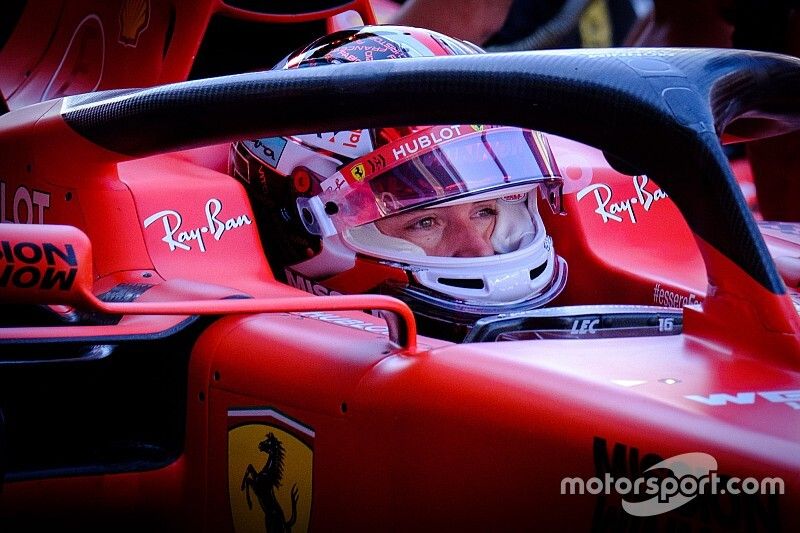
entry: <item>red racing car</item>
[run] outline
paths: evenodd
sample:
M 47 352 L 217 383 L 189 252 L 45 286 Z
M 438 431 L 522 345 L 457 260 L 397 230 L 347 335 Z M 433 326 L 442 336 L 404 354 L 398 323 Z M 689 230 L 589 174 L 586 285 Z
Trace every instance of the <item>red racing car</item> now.
M 80 18 L 59 62 L 48 44 L 25 80 L 2 75 L 8 111 L 0 117 L 0 475 L 0 520 L 5 530 L 188 530 L 192 531 L 644 529 L 797 530 L 800 483 L 800 225 L 754 221 L 721 146 L 787 133 L 800 128 L 800 63 L 785 56 L 734 50 L 634 49 L 482 54 L 474 45 L 422 29 L 376 26 L 366 3 L 350 2 L 368 25 L 307 41 L 269 70 L 185 81 L 173 45 L 197 53 L 202 39 L 188 30 L 216 19 L 280 22 L 287 12 L 261 13 L 253 2 L 208 3 L 207 10 L 129 0 Z M 128 89 L 107 57 L 151 58 L 161 56 L 163 70 L 143 59 L 141 89 Z M 340 12 L 328 2 L 311 2 L 301 20 L 320 21 Z M 13 32 L 0 54 L 19 41 Z M 21 28 L 31 11 L 19 8 Z

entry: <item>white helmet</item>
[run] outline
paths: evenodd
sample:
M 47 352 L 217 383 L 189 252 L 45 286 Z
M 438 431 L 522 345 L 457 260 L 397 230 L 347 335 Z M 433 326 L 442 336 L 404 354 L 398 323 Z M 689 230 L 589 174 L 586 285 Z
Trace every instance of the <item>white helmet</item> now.
M 441 125 L 433 126 L 355 130 L 235 142 L 232 152 L 232 173 L 248 186 L 267 253 L 277 275 L 284 274 L 288 282 L 316 294 L 373 292 L 393 295 L 407 302 L 417 315 L 420 331 L 428 335 L 460 340 L 477 320 L 485 316 L 540 307 L 559 295 L 566 282 L 567 264 L 556 254 L 537 209 L 537 191 L 556 213 L 561 211 L 562 179 L 544 134 L 521 128 L 480 125 Z M 443 42 L 442 50 L 473 53 L 475 48 L 433 32 L 407 28 L 367 28 L 328 38 L 331 42 L 315 45 L 299 53 L 314 65 L 335 61 L 317 59 L 309 50 L 322 50 L 339 58 L 383 47 L 394 52 Z M 284 64 L 303 66 L 303 60 L 289 58 Z M 412 48 L 407 41 L 422 42 Z

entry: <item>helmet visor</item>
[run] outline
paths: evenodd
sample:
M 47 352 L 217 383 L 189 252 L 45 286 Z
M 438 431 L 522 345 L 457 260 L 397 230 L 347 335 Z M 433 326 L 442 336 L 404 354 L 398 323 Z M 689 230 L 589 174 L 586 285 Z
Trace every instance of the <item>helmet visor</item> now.
M 324 182 L 320 199 L 337 229 L 353 227 L 406 211 L 460 200 L 469 201 L 523 192 L 540 185 L 544 195 L 556 212 L 560 211 L 561 186 L 562 182 L 558 169 L 545 137 L 540 132 L 508 127 L 456 125 L 427 128 L 384 146 L 349 164 Z

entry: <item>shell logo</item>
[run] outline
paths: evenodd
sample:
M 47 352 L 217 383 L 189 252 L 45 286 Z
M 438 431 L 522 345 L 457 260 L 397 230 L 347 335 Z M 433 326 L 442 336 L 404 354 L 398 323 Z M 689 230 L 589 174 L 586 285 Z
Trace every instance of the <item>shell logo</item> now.
M 119 19 L 120 25 L 119 42 L 126 46 L 132 47 L 136 47 L 140 36 L 149 25 L 150 15 L 150 0 L 125 0 L 122 5 Z

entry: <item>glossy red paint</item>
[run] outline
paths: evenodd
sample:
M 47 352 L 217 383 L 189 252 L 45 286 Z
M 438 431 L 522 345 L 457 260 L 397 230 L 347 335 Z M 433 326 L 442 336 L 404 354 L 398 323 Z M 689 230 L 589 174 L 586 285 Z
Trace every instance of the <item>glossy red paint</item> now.
M 621 444 L 664 457 L 702 449 L 718 458 L 721 473 L 757 476 L 797 470 L 798 425 L 786 423 L 794 414 L 791 406 L 760 399 L 745 405 L 706 406 L 686 396 L 750 390 L 795 389 L 800 385 L 797 372 L 760 363 L 754 354 L 696 340 L 692 335 L 659 339 L 619 339 L 588 343 L 579 341 L 537 341 L 508 344 L 438 347 L 416 357 L 382 354 L 383 345 L 366 335 L 350 335 L 346 344 L 331 332 L 309 327 L 301 318 L 233 319 L 208 332 L 197 350 L 221 378 L 212 382 L 209 403 L 212 439 L 209 443 L 210 504 L 208 518 L 220 530 L 227 524 L 214 510 L 228 501 L 228 484 L 224 467 L 227 410 L 236 406 L 270 406 L 314 428 L 314 504 L 312 519 L 334 528 L 355 524 L 366 530 L 390 523 L 405 530 L 421 517 L 407 509 L 436 509 L 424 515 L 430 527 L 515 528 L 534 523 L 541 527 L 565 525 L 583 529 L 596 520 L 595 510 L 605 504 L 596 498 L 560 496 L 558 489 L 562 476 L 594 476 L 593 449 L 599 437 L 610 447 Z M 718 518 L 693 511 L 678 520 L 719 527 Z M 791 523 L 793 514 L 782 507 L 779 515 L 766 517 Z M 328 376 L 328 387 L 317 387 L 321 375 Z M 364 506 L 345 505 L 351 501 L 370 502 Z M 639 381 L 637 386 L 625 386 L 624 381 Z M 295 343 L 298 334 L 307 342 Z
M 553 150 L 566 177 L 565 216 L 542 213 L 556 249 L 569 262 L 569 283 L 556 304 L 687 304 L 682 335 L 620 339 L 546 340 L 458 345 L 415 335 L 412 315 L 401 302 L 383 297 L 312 298 L 275 280 L 261 247 L 248 201 L 239 184 L 225 175 L 226 145 L 131 160 L 85 142 L 59 118 L 60 101 L 41 103 L 0 117 L 0 177 L 5 187 L 5 215 L 32 226 L 0 225 L 0 241 L 36 242 L 59 237 L 76 245 L 82 291 L 59 300 L 48 293 L 3 288 L 2 299 L 72 304 L 124 316 L 117 324 L 2 328 L 0 340 L 62 342 L 82 338 L 96 343 L 113 336 L 124 347 L 126 338 L 156 336 L 179 325 L 186 315 L 224 315 L 192 336 L 185 377 L 185 432 L 178 458 L 158 468 L 100 474 L 75 471 L 14 472 L 0 492 L 0 518 L 4 524 L 37 529 L 60 526 L 101 530 L 130 529 L 233 531 L 236 509 L 244 509 L 243 470 L 231 471 L 231 431 L 241 410 L 271 428 L 310 439 L 313 456 L 311 501 L 302 500 L 314 528 L 336 530 L 486 530 L 623 528 L 798 529 L 797 496 L 800 486 L 800 411 L 793 400 L 800 392 L 800 322 L 792 296 L 772 294 L 689 230 L 671 199 L 659 196 L 657 183 L 611 170 L 600 152 L 567 140 L 553 139 Z M 208 21 L 217 11 L 250 18 L 216 1 L 174 3 L 172 16 L 163 3 L 150 2 L 149 22 L 133 46 L 118 43 L 110 31 L 124 2 L 65 2 L 49 11 L 36 4 L 19 24 L 42 24 L 26 41 L 11 41 L 1 54 L 20 54 L 30 75 L 15 71 L 2 76 L 0 89 L 14 107 L 92 86 L 99 56 L 64 52 L 82 20 L 86 47 L 97 38 L 96 22 L 101 20 L 107 47 L 100 89 L 176 81 L 186 77 Z M 560 495 L 559 486 L 566 475 L 587 478 L 609 471 L 634 476 L 663 457 L 701 451 L 715 456 L 721 475 L 785 478 L 787 494 L 778 499 L 717 497 L 696 502 L 675 513 L 638 521 L 623 512 L 619 497 Z M 386 309 L 400 315 L 410 334 L 404 347 L 390 342 L 383 320 L 352 309 Z M 98 295 L 117 286 L 144 282 L 154 285 L 132 303 L 99 302 Z M 797 257 L 800 244 L 763 230 L 775 255 Z M 64 65 L 89 64 L 75 79 L 63 79 Z M 175 16 L 174 36 L 165 54 L 166 24 Z M 294 479 L 284 480 L 283 510 Z M 368 2 L 352 2 L 369 19 Z M 87 5 L 97 18 L 77 12 Z M 161 347 L 165 362 L 176 355 Z
M 185 80 L 189 74 L 211 20 L 216 16 L 264 25 L 298 23 L 316 20 L 327 20 L 337 13 L 353 11 L 364 24 L 376 23 L 375 15 L 369 0 L 345 0 L 335 8 L 315 10 L 300 14 L 279 12 L 286 7 L 270 11 L 269 2 L 263 2 L 262 12 L 238 8 L 221 0 L 180 0 L 169 2 L 154 0 L 122 0 L 109 2 L 102 0 L 56 1 L 52 2 L 28 1 L 14 32 L 0 53 L 0 64 L 5 65 L 0 81 L 0 92 L 11 109 L 62 96 L 108 89 L 149 86 Z
M 587 527 L 625 519 L 617 501 L 558 494 L 561 477 L 594 475 L 598 468 L 596 453 L 607 453 L 611 462 L 614 446 L 665 457 L 701 450 L 716 457 L 724 474 L 762 476 L 796 472 L 799 438 L 791 406 L 755 396 L 752 404 L 708 406 L 686 397 L 798 390 L 796 321 L 776 322 L 751 311 L 759 307 L 784 317 L 793 315 L 788 298 L 767 293 L 718 253 L 701 246 L 716 286 L 711 298 L 703 289 L 702 257 L 671 201 L 666 197 L 634 212 L 615 212 L 620 221 L 600 213 L 595 189 L 615 201 L 656 194 L 657 187 L 607 169 L 595 150 L 558 140 L 553 147 L 568 176 L 573 170 L 572 160 L 583 161 L 584 181 L 566 189 L 566 217 L 546 216 L 556 247 L 570 263 L 570 284 L 560 303 L 653 303 L 655 286 L 704 301 L 702 308 L 687 308 L 684 334 L 674 337 L 579 341 L 543 341 L 459 346 L 420 337 L 421 352 L 396 350 L 383 333 L 365 331 L 363 324 L 381 323 L 357 312 L 334 316 L 266 315 L 249 313 L 348 309 L 395 305 L 378 297 L 352 297 L 341 307 L 331 298 L 296 298 L 295 291 L 275 282 L 259 250 L 255 227 L 244 223 L 202 250 L 170 250 L 160 217 L 148 228 L 143 221 L 159 211 L 175 209 L 190 228 L 204 226 L 207 202 L 215 197 L 231 215 L 250 214 L 239 185 L 183 156 L 162 156 L 120 163 L 113 177 L 121 184 L 99 187 L 113 197 L 119 187 L 131 209 L 123 214 L 135 241 L 144 241 L 155 288 L 133 304 L 94 304 L 99 311 L 131 313 L 208 314 L 246 313 L 213 323 L 200 337 L 190 360 L 185 449 L 178 464 L 151 472 L 110 476 L 108 484 L 91 484 L 83 477 L 5 484 L 3 500 L 31 510 L 34 497 L 71 488 L 90 500 L 124 498 L 131 482 L 146 487 L 153 479 L 161 491 L 176 487 L 169 499 L 142 505 L 148 516 L 175 518 L 190 529 L 226 530 L 232 527 L 231 502 L 242 497 L 227 471 L 230 410 L 249 408 L 278 413 L 313 429 L 313 497 L 309 520 L 333 528 L 358 526 L 366 530 L 390 523 L 404 530 L 420 519 L 407 509 L 436 509 L 424 514 L 430 527 Z M 115 326 L 3 330 L 5 337 L 96 336 L 159 331 L 176 319 L 131 315 Z M 776 520 L 790 528 L 794 515 L 781 507 L 763 514 L 748 510 L 736 520 Z M 723 517 L 692 510 L 678 521 L 716 526 Z M 93 227 L 100 239 L 127 239 L 107 225 Z M 102 192 L 96 192 L 78 205 L 85 211 L 104 202 Z M 213 300 L 239 292 L 263 296 L 252 300 Z M 123 255 L 124 271 L 143 266 Z M 96 258 L 106 280 L 109 262 Z M 635 252 L 618 253 L 633 238 Z M 101 183 L 113 181 L 103 170 L 95 179 Z M 796 490 L 796 477 L 789 476 L 787 490 Z M 83 172 L 81 181 L 92 183 L 92 173 Z M 63 212 L 53 205 L 53 222 Z M 663 242 L 686 243 L 664 249 Z M 109 513 L 125 512 L 111 505 Z
M 600 151 L 566 139 L 551 137 L 552 150 L 566 179 L 564 190 L 564 208 L 567 216 L 553 215 L 546 206 L 539 207 L 557 252 L 565 258 L 570 269 L 569 283 L 555 304 L 595 303 L 640 304 L 675 306 L 702 302 L 706 288 L 703 260 L 695 245 L 673 246 L 666 243 L 692 243 L 692 234 L 675 205 L 653 181 L 644 176 L 628 176 L 612 170 Z

